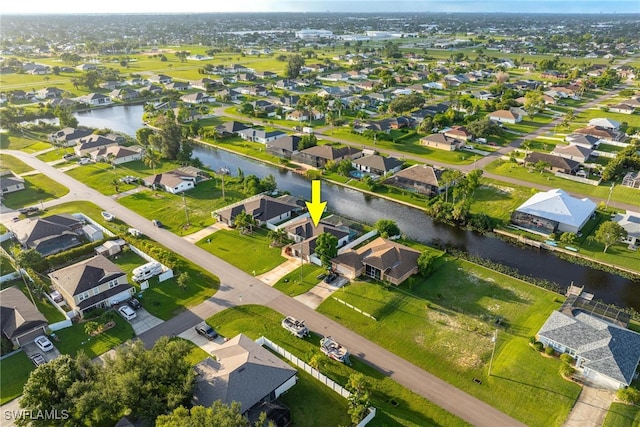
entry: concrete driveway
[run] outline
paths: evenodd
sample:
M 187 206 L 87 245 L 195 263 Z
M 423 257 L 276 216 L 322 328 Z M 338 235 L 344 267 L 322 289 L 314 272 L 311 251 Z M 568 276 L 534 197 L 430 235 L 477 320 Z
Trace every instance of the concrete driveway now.
M 311 308 L 315 310 L 321 303 L 337 290 L 348 283 L 350 281 L 343 277 L 338 277 L 335 281 L 330 284 L 328 284 L 322 281 L 309 291 L 294 298 Z
M 615 397 L 615 392 L 610 390 L 602 389 L 592 385 L 585 383 L 580 394 L 578 399 L 563 426 L 564 427 L 597 427 L 602 426 L 609 408 Z
M 48 352 L 44 352 L 33 342 L 26 344 L 21 347 L 27 356 L 30 357 L 35 354 L 38 353 L 42 354 L 46 361 L 48 362 L 60 356 L 61 354 L 55 346 L 55 341 L 51 340 L 54 346 L 53 350 Z
M 133 328 L 136 335 L 139 335 L 163 323 L 163 320 L 156 317 L 151 314 L 143 308 L 141 308 L 136 311 L 136 318 L 129 321 L 129 322 Z

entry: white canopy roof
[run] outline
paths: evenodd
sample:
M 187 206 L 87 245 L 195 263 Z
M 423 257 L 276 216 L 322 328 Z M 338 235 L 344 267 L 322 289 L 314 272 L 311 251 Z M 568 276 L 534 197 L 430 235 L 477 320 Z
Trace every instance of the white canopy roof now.
M 621 123 L 615 120 L 607 118 L 594 118 L 589 121 L 589 126 L 598 126 L 610 129 L 615 129 L 615 130 L 619 129 Z
M 587 198 L 579 199 L 569 196 L 563 189 L 553 189 L 546 192 L 537 193 L 516 209 L 517 211 L 559 222 L 560 223 L 580 227 L 591 214 L 595 211 L 596 204 Z

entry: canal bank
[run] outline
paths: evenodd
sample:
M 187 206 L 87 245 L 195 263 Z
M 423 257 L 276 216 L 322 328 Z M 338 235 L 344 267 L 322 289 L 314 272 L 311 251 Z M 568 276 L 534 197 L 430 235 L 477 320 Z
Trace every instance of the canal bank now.
M 598 299 L 621 306 L 628 306 L 640 311 L 640 294 L 637 290 L 638 282 L 587 266 L 578 265 L 559 258 L 546 250 L 519 246 L 499 239 L 435 222 L 421 210 L 409 204 L 401 204 L 392 199 L 388 200 L 352 187 L 327 182 L 322 189 L 322 197 L 333 212 L 358 221 L 373 224 L 380 218 L 390 219 L 396 222 L 407 238 L 428 244 L 462 250 L 474 256 L 482 257 L 516 270 L 526 277 L 537 278 L 557 283 L 564 288 L 572 282 L 585 286 L 585 290 L 595 294 Z M 311 185 L 307 179 L 278 164 L 262 160 L 256 161 L 246 156 L 207 144 L 194 144 L 194 155 L 212 170 L 228 169 L 233 174 L 239 168 L 246 174 L 253 174 L 259 177 L 274 175 L 279 189 L 307 200 L 311 200 Z M 118 117 L 123 113 L 124 107 L 96 110 L 90 115 L 78 116 L 81 126 L 106 127 L 133 135 L 142 125 L 143 106 L 129 106 L 126 111 L 130 119 L 119 122 Z

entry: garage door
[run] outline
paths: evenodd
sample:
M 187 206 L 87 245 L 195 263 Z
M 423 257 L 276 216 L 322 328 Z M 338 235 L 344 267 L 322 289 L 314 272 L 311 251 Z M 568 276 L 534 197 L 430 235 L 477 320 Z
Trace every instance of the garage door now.
M 45 330 L 41 327 L 40 328 L 19 337 L 18 340 L 18 345 L 21 346 L 28 344 L 34 341 L 35 338 L 41 335 L 45 334 Z

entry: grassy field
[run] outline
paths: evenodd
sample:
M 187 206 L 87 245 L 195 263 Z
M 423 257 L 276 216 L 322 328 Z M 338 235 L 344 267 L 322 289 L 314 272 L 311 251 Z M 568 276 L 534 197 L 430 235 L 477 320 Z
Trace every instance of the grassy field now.
M 637 427 L 640 423 L 640 409 L 639 407 L 622 403 L 614 402 L 611 405 L 603 424 L 603 427 Z
M 24 352 L 20 352 L 2 360 L 0 364 L 0 405 L 8 402 L 21 395 L 24 385 L 27 381 L 30 374 L 34 367 L 31 361 Z
M 267 230 L 260 228 L 254 228 L 253 232 L 246 234 L 242 234 L 237 230 L 220 230 L 201 240 L 196 244 L 201 248 L 250 274 L 259 275 L 271 270 L 287 260 L 281 256 L 281 248 L 274 247 L 270 247 L 270 239 L 266 238 Z
M 508 161 L 496 160 L 485 167 L 486 171 L 492 173 L 534 183 L 561 188 L 570 193 L 577 193 L 586 195 L 588 197 L 596 197 L 606 200 L 609 194 L 610 184 L 602 184 L 598 186 L 594 186 L 556 177 L 552 173 L 546 172 L 541 174 L 535 171 L 531 172 L 527 168 Z M 626 187 L 620 185 L 616 185 L 611 196 L 611 200 L 623 203 L 634 204 L 638 204 L 638 195 L 636 190 Z
M 368 426 L 378 427 L 394 425 L 407 426 L 439 425 L 446 426 L 461 426 L 466 424 L 461 420 L 394 382 L 387 377 L 353 357 L 353 366 L 349 367 L 329 359 L 322 358 L 319 368 L 321 372 L 340 384 L 347 384 L 349 375 L 357 371 L 362 372 L 371 386 L 371 404 L 377 408 L 377 415 Z M 320 336 L 313 334 L 311 338 L 301 339 L 296 338 L 280 326 L 282 315 L 265 307 L 257 306 L 243 306 L 226 310 L 209 318 L 207 322 L 224 336 L 233 337 L 239 333 L 243 333 L 253 339 L 264 336 L 306 361 L 320 352 L 318 346 Z M 350 424 L 344 417 L 346 413 L 346 400 L 341 398 L 337 400 L 329 395 L 319 398 L 317 406 L 315 394 L 312 399 L 304 392 L 308 389 L 297 390 L 297 385 L 286 394 L 285 403 L 291 403 L 292 409 L 300 410 L 305 413 L 301 415 L 294 411 L 294 422 L 298 425 L 327 426 Z M 318 385 L 338 397 L 337 395 L 324 386 Z M 337 406 L 325 406 L 332 402 L 337 402 Z
M 92 337 L 84 331 L 84 324 L 80 323 L 75 323 L 70 327 L 57 331 L 56 334 L 59 338 L 59 341 L 53 341 L 56 348 L 62 353 L 74 356 L 81 350 L 90 358 L 96 357 L 134 337 L 135 335 L 133 329 L 129 323 L 119 315 L 114 317 L 116 326 L 98 335 Z
M 15 173 L 19 175 L 34 170 L 31 167 L 15 157 L 5 153 L 0 153 L 0 165 L 4 168 L 9 169 Z
M 481 186 L 474 192 L 470 213 L 484 213 L 491 217 L 500 221 L 508 222 L 510 219 L 511 212 L 519 206 L 531 196 L 531 189 L 525 187 L 517 186 L 490 179 L 483 178 Z
M 51 147 L 51 144 L 38 140 L 27 138 L 15 132 L 0 134 L 0 149 L 20 150 L 29 153 L 33 153 L 47 149 Z
M 64 186 L 43 174 L 24 176 L 25 182 L 25 189 L 8 194 L 4 197 L 3 204 L 10 208 L 15 209 L 45 201 L 56 199 L 61 197 L 68 193 L 68 189 Z
M 56 149 L 37 155 L 37 158 L 45 162 L 51 162 L 59 160 L 66 154 L 74 154 L 74 151 L 72 147 L 57 147 Z M 62 162 L 61 165 L 68 165 L 68 162 Z
M 325 271 L 324 269 L 313 264 L 305 264 L 301 267 L 297 268 L 297 269 L 281 278 L 273 287 L 279 290 L 285 294 L 292 297 L 305 293 L 318 284 L 321 280 L 316 277 Z
M 211 216 L 211 212 L 247 197 L 241 191 L 242 187 L 235 178 L 225 177 L 225 199 L 222 198 L 221 181 L 217 178 L 202 182 L 193 189 L 183 193 L 185 198 L 183 202 L 182 194 L 176 195 L 167 192 L 148 189 L 144 189 L 138 193 L 123 197 L 118 201 L 123 205 L 145 217 L 150 220 L 155 219 L 159 220 L 170 230 L 176 234 L 181 235 L 190 234 L 214 223 L 215 219 Z M 190 219 L 187 224 L 187 211 Z
M 387 288 L 375 283 L 355 282 L 337 292 L 336 296 L 375 316 L 377 322 L 363 316 L 332 299 L 327 299 L 317 310 L 362 335 L 519 420 L 533 426 L 558 426 L 562 424 L 579 393 L 579 386 L 562 380 L 558 373 L 560 361 L 543 357 L 529 347 L 528 339 L 535 334 L 551 312 L 559 307 L 559 296 L 464 261 L 448 260 L 426 280 L 416 275 L 399 288 Z M 502 319 L 499 329 L 496 351 L 493 363 L 492 376 L 488 376 L 488 364 L 492 348 L 491 339 L 496 327 L 494 321 L 498 317 Z M 481 388 L 472 380 L 479 377 L 483 382 Z
M 589 120 L 596 118 L 606 118 L 610 119 L 615 120 L 621 123 L 626 122 L 629 126 L 636 127 L 640 127 L 640 114 L 627 114 L 610 112 L 606 112 L 599 109 L 587 109 L 576 116 L 575 122 L 584 125 L 588 124 Z

